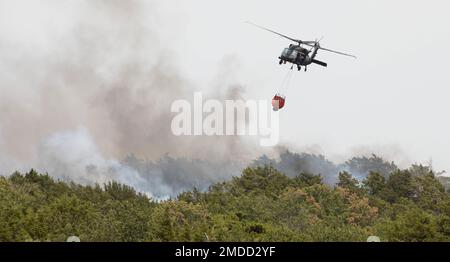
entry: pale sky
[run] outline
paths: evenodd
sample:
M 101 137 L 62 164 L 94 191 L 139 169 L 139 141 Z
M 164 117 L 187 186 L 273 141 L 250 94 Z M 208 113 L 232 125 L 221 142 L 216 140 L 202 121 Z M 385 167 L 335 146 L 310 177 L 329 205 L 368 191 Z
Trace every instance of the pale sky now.
M 354 59 L 321 51 L 316 58 L 328 62 L 328 68 L 311 65 L 307 72 L 297 72 L 287 95 L 287 105 L 281 114 L 281 139 L 284 144 L 321 152 L 337 160 L 359 153 L 375 152 L 397 161 L 404 165 L 413 162 L 428 163 L 431 158 L 436 169 L 450 169 L 450 122 L 447 115 L 450 110 L 450 84 L 447 63 L 450 59 L 450 21 L 448 1 L 359 1 L 349 1 L 175 1 L 164 1 L 164 10 L 172 15 L 181 14 L 179 21 L 182 34 L 175 36 L 168 34 L 175 41 L 169 44 L 179 49 L 182 67 L 196 82 L 206 85 L 224 56 L 234 56 L 238 60 L 237 79 L 245 85 L 249 98 L 270 99 L 279 88 L 288 66 L 279 66 L 277 59 L 283 48 L 291 44 L 287 40 L 245 24 L 247 20 L 254 22 L 293 37 L 309 41 L 324 36 L 321 46 L 355 54 L 359 59 Z M 178 11 L 169 11 L 178 7 Z
M 450 30 L 449 1 L 416 1 L 361 0 L 333 1 L 261 1 L 161 0 L 148 2 L 148 23 L 156 23 L 157 39 L 149 49 L 158 47 L 159 52 L 167 52 L 178 68 L 197 90 L 210 90 L 216 87 L 210 85 L 218 79 L 224 62 L 232 62 L 233 81 L 245 87 L 245 97 L 251 99 L 271 99 L 278 90 L 289 65 L 279 66 L 277 57 L 290 41 L 243 23 L 251 21 L 293 37 L 308 40 L 324 37 L 321 46 L 354 54 L 357 59 L 320 51 L 316 58 L 328 63 L 328 69 L 312 64 L 306 72 L 296 72 L 287 95 L 287 104 L 281 113 L 281 143 L 291 148 L 323 154 L 335 161 L 341 161 L 351 156 L 373 152 L 404 165 L 416 162 L 427 164 L 431 158 L 436 169 L 450 169 L 450 122 L 447 115 L 450 111 L 448 62 L 450 58 Z M 0 1 L 0 48 L 10 45 L 18 48 L 29 47 L 50 52 L 58 44 L 41 31 L 51 31 L 53 35 L 61 35 L 72 26 L 71 20 L 80 1 Z

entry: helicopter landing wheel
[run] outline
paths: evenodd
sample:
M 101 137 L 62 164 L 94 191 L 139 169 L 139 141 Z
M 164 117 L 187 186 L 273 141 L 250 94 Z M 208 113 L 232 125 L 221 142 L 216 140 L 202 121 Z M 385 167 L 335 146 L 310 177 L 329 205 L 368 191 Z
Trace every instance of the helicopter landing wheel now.
M 298 71 L 302 70 L 301 69 L 301 66 L 297 66 Z

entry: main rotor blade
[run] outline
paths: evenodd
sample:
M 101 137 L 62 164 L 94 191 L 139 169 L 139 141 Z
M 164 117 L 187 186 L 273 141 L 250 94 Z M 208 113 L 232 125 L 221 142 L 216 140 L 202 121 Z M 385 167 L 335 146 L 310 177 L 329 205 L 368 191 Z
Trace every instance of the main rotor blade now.
M 302 41 L 302 45 L 303 44 L 310 46 L 313 46 L 317 43 L 319 42 L 315 41 Z
M 245 23 L 247 23 L 251 25 L 255 26 L 259 28 L 270 32 L 278 35 L 285 38 L 298 43 L 300 44 L 303 43 L 301 40 L 295 39 L 282 34 L 277 32 L 264 27 L 258 25 L 248 21 Z
M 327 51 L 332 52 L 343 55 L 355 58 L 357 58 L 356 56 L 349 54 L 333 50 L 325 48 L 319 46 L 319 50 L 320 49 Z
M 321 41 L 304 41 L 297 39 L 292 38 L 272 30 L 261 26 L 256 24 L 249 21 L 246 21 L 246 24 L 247 23 L 254 26 L 259 28 L 270 32 L 273 33 L 297 43 L 306 45 L 307 46 L 314 47 Z M 351 57 L 356 58 L 356 56 L 349 54 L 333 50 L 325 48 L 318 46 L 318 48 L 327 51 L 332 52 L 343 55 Z

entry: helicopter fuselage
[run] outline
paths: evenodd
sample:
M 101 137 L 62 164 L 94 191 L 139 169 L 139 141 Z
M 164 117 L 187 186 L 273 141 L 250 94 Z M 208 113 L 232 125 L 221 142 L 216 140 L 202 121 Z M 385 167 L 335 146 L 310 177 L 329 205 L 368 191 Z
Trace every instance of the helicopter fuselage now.
M 305 66 L 311 64 L 312 59 L 309 55 L 309 50 L 299 46 L 295 46 L 291 45 L 289 48 L 285 48 L 282 52 L 279 58 L 281 60 L 284 62 L 294 63 L 293 64 Z
M 325 67 L 327 66 L 327 64 L 323 62 L 316 60 L 315 57 L 317 53 L 318 49 L 318 47 L 314 46 L 311 51 L 298 45 L 290 45 L 289 47 L 284 49 L 279 57 L 280 61 L 280 65 L 281 64 L 288 62 L 297 65 L 298 70 L 300 70 L 301 66 L 305 66 L 305 70 L 306 70 L 306 66 L 312 63 L 318 64 Z

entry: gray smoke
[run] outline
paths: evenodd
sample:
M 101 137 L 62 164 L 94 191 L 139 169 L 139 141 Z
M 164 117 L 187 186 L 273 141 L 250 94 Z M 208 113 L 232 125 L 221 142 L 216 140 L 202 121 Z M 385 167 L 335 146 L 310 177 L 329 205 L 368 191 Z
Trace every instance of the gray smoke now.
M 291 177 L 302 171 L 322 174 L 327 182 L 334 182 L 339 167 L 320 156 L 284 154 L 268 149 L 264 151 L 244 138 L 237 136 L 205 137 L 174 137 L 170 129 L 173 115 L 170 111 L 171 102 L 178 99 L 192 99 L 193 92 L 197 90 L 196 83 L 192 83 L 177 66 L 178 57 L 172 52 L 163 35 L 165 30 L 177 30 L 177 26 L 166 26 L 164 18 L 158 15 L 158 6 L 148 1 L 94 0 L 82 0 L 73 2 L 45 0 L 38 3 L 20 1 L 1 1 L 0 9 L 0 173 L 6 176 L 15 170 L 24 171 L 34 168 L 60 179 L 86 184 L 101 183 L 114 180 L 134 186 L 139 190 L 157 198 L 167 198 L 194 187 L 203 190 L 213 183 L 239 175 L 241 170 L 259 154 L 269 154 L 267 162 L 275 162 L 279 169 Z M 214 91 L 205 94 L 204 98 L 213 98 L 219 100 L 245 98 L 245 87 L 234 74 L 239 68 L 239 59 L 232 56 L 224 56 L 212 85 Z M 269 157 L 279 157 L 278 161 Z
M 35 5 L 19 1 L 2 2 L 1 9 L 0 31 L 3 36 L 0 40 L 0 173 L 6 175 L 16 170 L 23 171 L 34 167 L 55 177 L 85 184 L 116 180 L 135 186 L 140 190 L 161 197 L 171 196 L 182 190 L 197 187 L 203 188 L 206 184 L 237 175 L 229 161 L 254 156 L 254 149 L 237 136 L 219 137 L 174 137 L 170 129 L 173 115 L 170 111 L 171 102 L 178 99 L 190 99 L 197 86 L 184 77 L 177 67 L 177 58 L 160 36 L 160 27 L 164 27 L 164 18 L 158 16 L 156 4 L 146 1 L 92 0 L 73 3 L 48 0 Z M 245 89 L 234 76 L 237 58 L 225 56 L 217 74 L 214 92 L 204 95 L 220 100 L 241 97 Z M 145 170 L 138 165 L 127 165 L 120 161 L 123 157 L 134 153 L 141 159 L 147 159 Z M 183 159 L 200 159 L 189 164 L 178 161 L 171 161 L 169 155 Z M 209 166 L 201 159 L 219 159 Z

